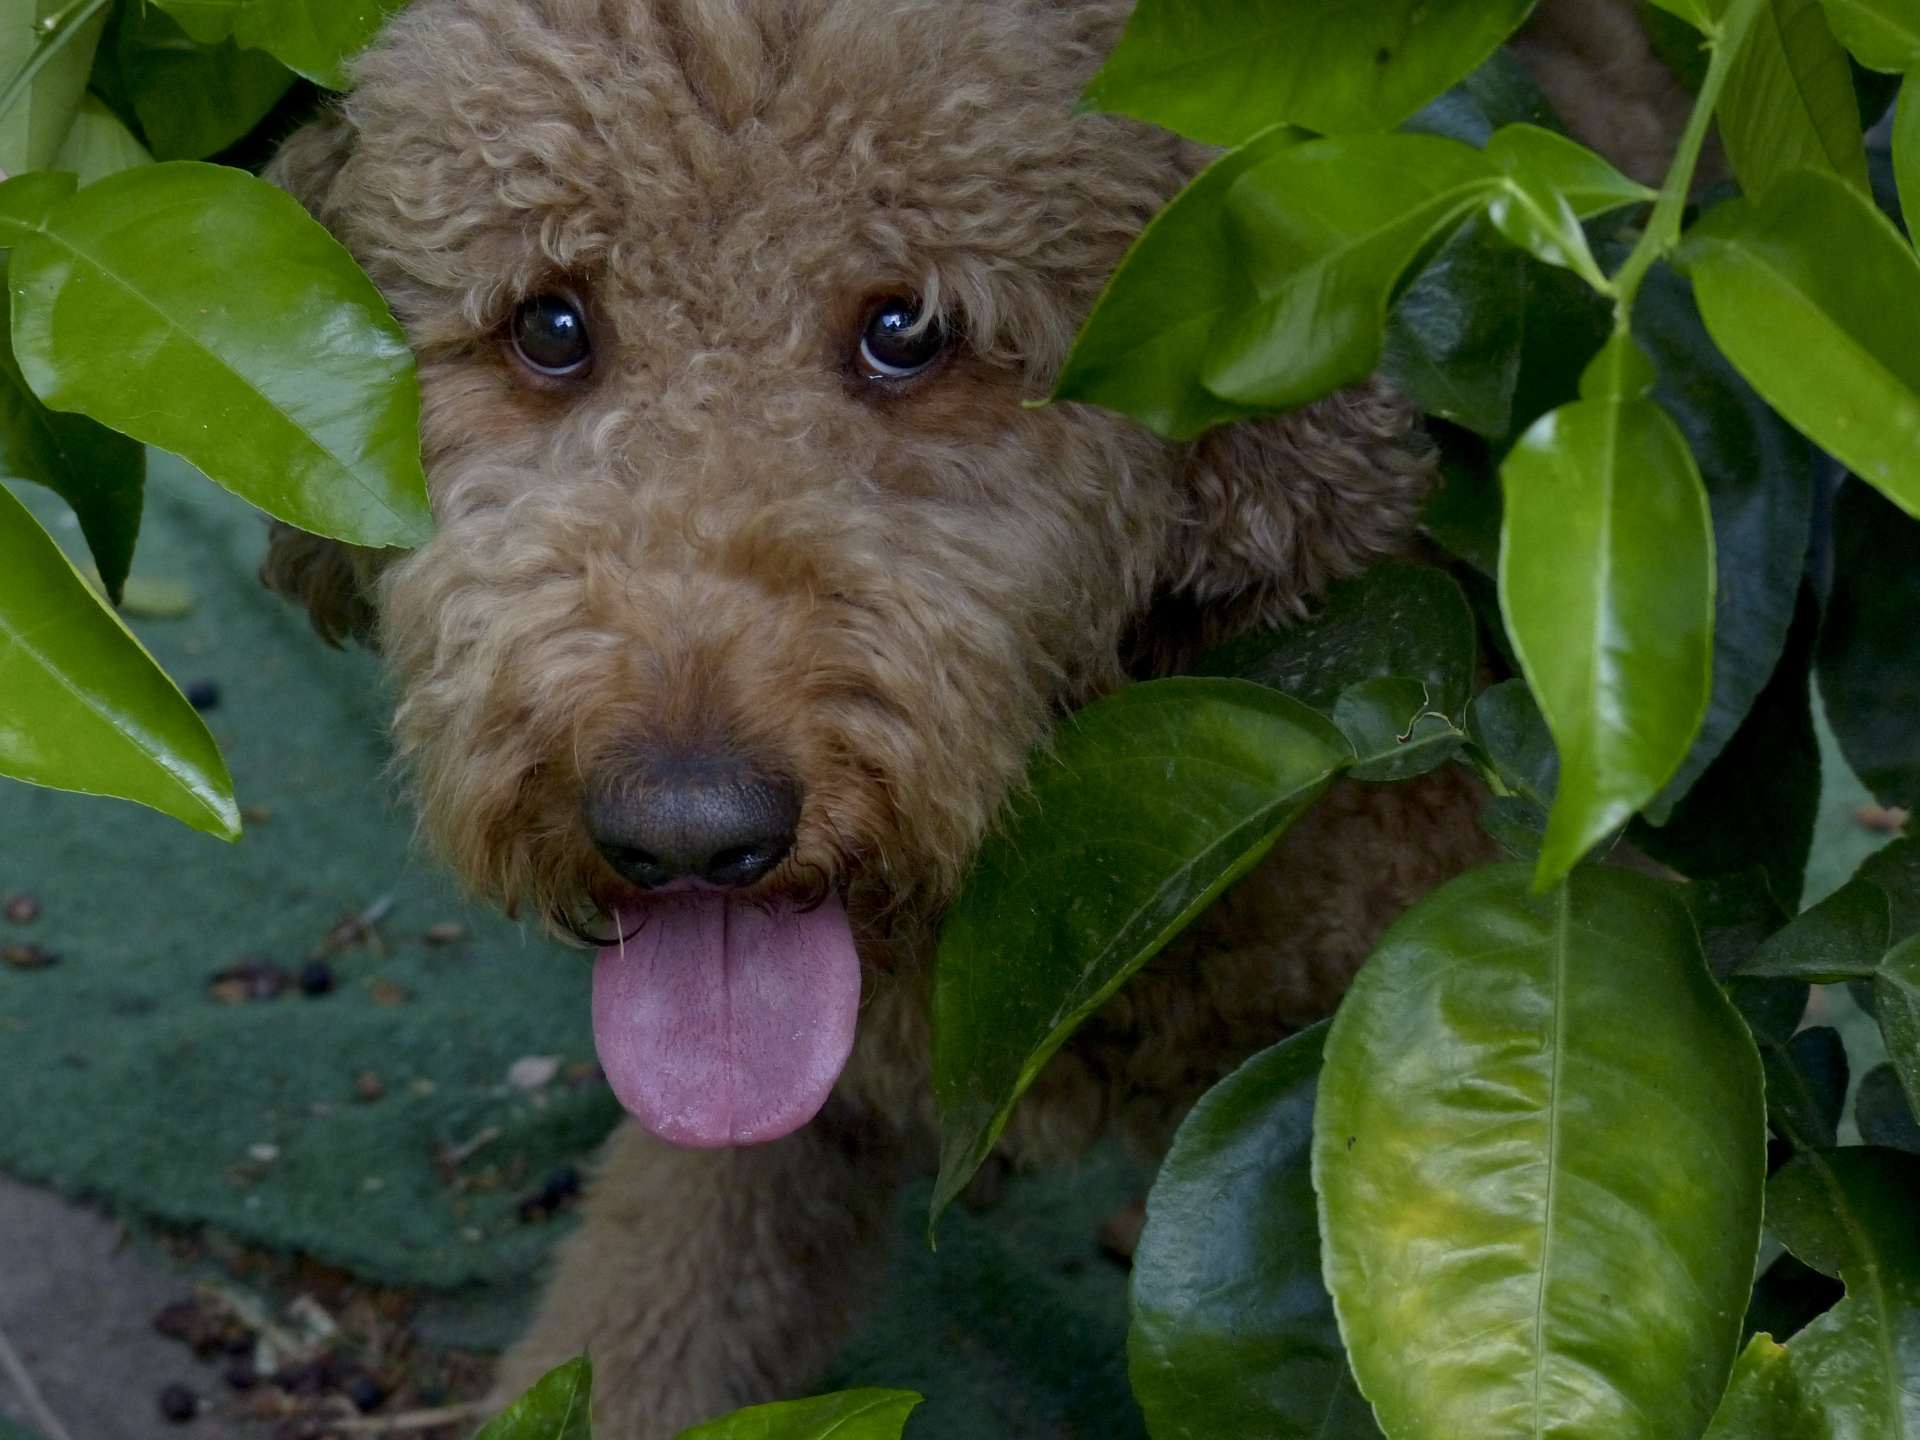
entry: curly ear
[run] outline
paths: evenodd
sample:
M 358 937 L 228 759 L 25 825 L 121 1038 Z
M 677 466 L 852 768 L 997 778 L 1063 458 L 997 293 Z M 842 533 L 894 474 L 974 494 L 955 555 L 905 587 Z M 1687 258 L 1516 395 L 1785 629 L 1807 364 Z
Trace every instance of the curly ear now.
M 381 559 L 380 552 L 363 550 L 274 521 L 270 526 L 269 548 L 258 572 L 263 585 L 307 610 L 315 631 L 329 644 L 338 647 L 348 637 L 372 646 L 377 614 L 370 597 Z
M 334 187 L 354 148 L 354 132 L 337 101 L 287 138 L 263 171 L 263 178 L 294 197 L 321 225 L 336 231 L 336 207 L 333 201 Z

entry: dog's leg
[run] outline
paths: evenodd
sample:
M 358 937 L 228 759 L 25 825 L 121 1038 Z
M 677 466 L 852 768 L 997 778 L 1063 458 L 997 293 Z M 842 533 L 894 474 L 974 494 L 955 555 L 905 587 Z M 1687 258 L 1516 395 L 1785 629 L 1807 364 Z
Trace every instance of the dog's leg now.
M 504 1404 L 548 1370 L 586 1350 L 595 1362 L 594 1426 L 598 1440 L 665 1440 L 683 1428 L 740 1406 L 803 1394 L 831 1360 L 884 1256 L 903 1148 L 879 1127 L 849 1121 L 832 1101 L 822 1117 L 788 1139 L 742 1149 L 694 1150 L 668 1146 L 629 1122 L 613 1135 L 585 1201 L 583 1225 L 561 1247 L 554 1273 L 531 1331 L 503 1358 L 494 1398 Z

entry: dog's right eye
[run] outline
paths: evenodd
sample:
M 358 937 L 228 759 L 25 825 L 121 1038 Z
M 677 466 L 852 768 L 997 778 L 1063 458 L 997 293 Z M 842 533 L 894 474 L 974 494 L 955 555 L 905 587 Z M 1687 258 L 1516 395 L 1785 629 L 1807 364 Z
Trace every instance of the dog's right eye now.
M 576 378 L 583 373 L 592 356 L 586 321 L 578 306 L 562 296 L 542 295 L 523 301 L 514 313 L 511 328 L 512 343 L 520 358 L 537 372 L 554 377 Z

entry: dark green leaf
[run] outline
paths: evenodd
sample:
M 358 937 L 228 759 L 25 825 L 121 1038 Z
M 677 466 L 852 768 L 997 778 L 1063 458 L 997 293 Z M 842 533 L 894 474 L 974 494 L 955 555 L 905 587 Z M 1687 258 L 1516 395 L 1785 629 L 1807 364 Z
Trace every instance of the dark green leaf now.
M 1570 271 L 1542 264 L 1529 256 L 1526 318 L 1520 376 L 1514 399 L 1514 430 L 1521 433 L 1546 413 L 1578 398 L 1583 375 L 1613 333 L 1612 303 Z
M 1732 1367 L 1759 1237 L 1765 1139 L 1761 1068 L 1745 1026 L 1709 975 L 1677 891 L 1622 869 L 1583 867 L 1548 895 L 1532 894 L 1524 865 L 1474 869 L 1418 904 L 1388 931 L 1339 1010 L 1328 1039 L 1315 1125 L 1314 1158 L 1329 1281 L 1356 1375 L 1386 1431 L 1401 1440 L 1494 1435 L 1695 1436 L 1707 1425 Z
M 161 160 L 198 159 L 219 153 L 252 130 L 293 83 L 294 73 L 260 50 L 243 50 L 230 39 L 214 46 L 197 43 L 157 7 L 137 4 L 127 7 L 121 18 L 118 41 L 119 74 L 154 155 Z
M 1862 65 L 1877 71 L 1906 74 L 1920 68 L 1920 5 L 1913 0 L 1823 0 L 1827 20 L 1834 35 Z
M 1515 387 L 1519 377 L 1528 273 L 1525 255 L 1506 242 L 1490 225 L 1475 219 L 1454 235 L 1393 305 L 1386 330 L 1381 367 L 1428 415 L 1439 416 L 1488 437 L 1503 437 L 1510 428 Z
M 1642 0 L 1638 7 L 1642 25 L 1655 52 L 1690 94 L 1697 95 L 1705 80 L 1710 58 L 1703 35 L 1697 26 L 1679 18 L 1671 9 L 1658 7 L 1646 0 Z
M 1892 160 L 1902 215 L 1920 215 L 1920 98 L 1920 88 L 1910 80 L 1902 82 L 1897 103 L 1891 139 Z
M 59 151 L 84 94 L 93 56 L 108 17 L 104 8 L 75 31 L 45 64 L 24 95 L 0 121 L 0 177 L 48 168 Z M 69 14 L 72 8 L 45 0 L 8 0 L 0 26 L 0 80 L 13 75 L 45 37 L 44 19 Z
M 1758 1036 L 1765 1075 L 1769 1115 L 1774 1130 L 1800 1150 L 1833 1147 L 1847 1092 L 1849 1074 L 1846 1050 L 1838 1032 L 1830 1027 L 1810 1027 L 1779 1043 Z
M 183 820 L 193 827 L 230 840 L 239 836 L 239 819 L 226 766 L 204 723 L 128 630 L 92 592 L 52 540 L 4 486 L 0 486 L 0 773 L 35 784 L 132 800 Z
M 1488 757 L 1506 787 L 1545 810 L 1551 808 L 1559 783 L 1559 759 L 1546 723 L 1524 680 L 1514 679 L 1490 687 L 1475 697 L 1468 711 L 1466 726 L 1469 739 Z
M 1818 674 L 1827 719 L 1850 766 L 1882 802 L 1920 811 L 1920 525 L 1865 485 L 1850 480 L 1843 486 L 1833 514 L 1834 575 L 1819 643 Z
M 1685 21 L 1697 30 L 1704 31 L 1716 21 L 1726 8 L 1726 0 L 1650 0 L 1654 6 Z
M 1285 121 L 1324 133 L 1385 130 L 1400 122 L 1480 65 L 1527 16 L 1533 0 L 1375 0 L 1371 3 L 1305 7 L 1282 0 L 1144 0 L 1135 10 L 1122 39 L 1087 91 L 1087 105 L 1134 116 L 1210 143 L 1236 145 L 1267 125 Z
M 918 1393 L 883 1389 L 861 1389 L 747 1408 L 683 1431 L 678 1440 L 899 1440 L 909 1415 L 922 1399 Z
M 303 77 L 335 90 L 347 89 L 345 62 L 367 45 L 387 19 L 404 5 L 405 0 L 153 0 L 172 14 L 195 40 L 212 44 L 231 37 L 239 46 L 266 51 Z
M 1787 924 L 1789 916 L 1776 897 L 1764 871 L 1756 868 L 1742 873 L 1704 877 L 1689 882 L 1684 895 L 1712 973 L 1724 981 L 1768 938 Z M 1788 1035 L 1805 1007 L 1804 992 L 1798 1008 L 1786 1019 Z
M 590 1356 L 583 1355 L 552 1370 L 480 1431 L 474 1440 L 591 1440 L 591 1398 L 593 1378 Z
M 1872 1011 L 1911 1106 L 1920 1108 L 1920 935 L 1899 942 L 1882 958 L 1874 980 Z
M 1184 1121 L 1147 1200 L 1147 1220 L 1133 1264 L 1128 1351 L 1132 1385 L 1154 1440 L 1369 1440 L 1380 1434 L 1351 1379 L 1331 1305 L 1320 1279 L 1320 1251 L 1311 1168 L 1312 1122 L 1325 1025 L 1319 1025 L 1257 1055 L 1206 1094 Z
M 1053 399 L 1086 401 L 1126 413 L 1169 439 L 1187 440 L 1218 424 L 1260 412 L 1220 400 L 1202 385 L 1199 376 L 1209 357 L 1212 337 L 1223 321 L 1253 304 L 1253 288 L 1230 241 L 1226 216 L 1227 195 L 1241 174 L 1300 141 L 1302 133 L 1284 128 L 1259 137 L 1214 163 L 1150 223 L 1113 277 L 1080 334 L 1056 382 Z
M 1888 894 L 1883 887 L 1871 880 L 1858 876 L 1768 939 L 1739 970 L 1741 974 L 1761 978 L 1794 978 L 1820 984 L 1870 976 L 1892 941 Z
M 1430 707 L 1451 719 L 1463 714 L 1476 662 L 1476 626 L 1458 584 L 1441 569 L 1390 561 L 1332 587 L 1317 615 L 1285 629 L 1251 633 L 1213 652 L 1196 667 L 1195 674 L 1244 679 L 1282 691 L 1330 717 L 1345 690 L 1362 681 L 1402 676 L 1425 685 Z
M 1914 1197 L 1920 1194 L 1920 1159 L 1897 1151 L 1854 1147 L 1799 1155 L 1767 1184 L 1767 1224 L 1803 1261 L 1846 1282 L 1846 1298 L 1795 1336 L 1788 1348 L 1790 1364 L 1809 1409 L 1821 1419 L 1824 1436 L 1894 1440 L 1920 1433 L 1920 1229 L 1913 1224 Z
M 1628 831 L 1633 842 L 1654 858 L 1688 876 L 1765 870 L 1775 894 L 1790 902 L 1800 896 L 1821 803 L 1821 762 L 1811 704 L 1810 669 L 1820 613 L 1810 587 L 1803 595 L 1799 615 L 1773 675 L 1729 743 L 1659 827 L 1636 820 Z
M 1177 678 L 1129 687 L 1063 721 L 1004 825 L 988 841 L 941 929 L 933 989 L 933 1083 L 942 1123 L 942 1159 L 932 1207 L 935 1220 L 991 1150 L 1014 1104 L 1059 1045 L 1132 974 L 1261 857 L 1353 756 L 1339 730 L 1300 702 L 1244 680 Z
M 1635 334 L 1653 359 L 1659 378 L 1652 396 L 1677 422 L 1703 474 L 1714 524 L 1716 573 L 1712 697 L 1700 733 L 1677 773 L 1647 810 L 1649 820 L 1665 825 L 1675 805 L 1724 748 L 1775 671 L 1794 615 L 1807 553 L 1814 490 L 1828 463 L 1815 447 L 1780 419 L 1726 361 L 1705 330 L 1687 281 L 1664 264 L 1646 274 L 1634 315 Z
M 1829 29 L 1819 0 L 1769 0 L 1761 5 L 1732 64 L 1716 110 L 1719 129 L 1730 162 L 1746 194 L 1762 197 L 1777 180 L 1799 166 L 1814 166 L 1853 185 L 1862 196 L 1871 193 L 1859 116 L 1847 57 Z
M 1643 354 L 1623 335 L 1602 352 L 1583 378 L 1583 399 L 1543 417 L 1517 444 L 1502 468 L 1506 505 L 1501 561 L 1501 609 L 1529 683 L 1556 741 L 1561 777 L 1538 874 L 1543 885 L 1552 881 L 1656 794 L 1676 770 L 1698 730 L 1709 697 L 1713 575 L 1711 523 L 1705 491 L 1683 437 L 1665 411 L 1642 397 L 1654 374 Z
M 1433 424 L 1428 427 L 1438 446 L 1441 484 L 1425 505 L 1421 518 L 1422 529 L 1452 555 L 1466 562 L 1478 576 L 1490 580 L 1497 574 L 1502 507 L 1498 477 L 1488 446 L 1481 438 L 1450 425 Z
M 1720 205 L 1690 231 L 1680 253 L 1693 279 L 1701 311 L 1713 338 L 1754 388 L 1799 429 L 1913 514 L 1920 506 L 1920 352 L 1910 338 L 1920 331 L 1920 263 L 1894 227 L 1862 192 L 1821 171 L 1792 171 L 1757 202 L 1742 200 Z
M 1862 1077 L 1855 1099 L 1855 1120 L 1864 1143 L 1920 1154 L 1920 1127 L 1907 1100 L 1895 1064 L 1886 1062 L 1875 1067 Z
M 42 484 L 61 496 L 75 513 L 109 597 L 117 604 L 131 563 L 142 512 L 146 461 L 146 447 L 83 416 L 63 414 L 45 408 L 24 381 L 4 336 L 0 333 L 0 473 Z M 8 297 L 0 295 L 0 327 L 7 322 Z M 0 258 L 0 278 L 5 276 L 5 262 Z
M 1399 781 L 1430 772 L 1458 755 L 1465 737 L 1437 706 L 1430 686 L 1401 676 L 1360 681 L 1341 692 L 1331 717 L 1353 747 L 1357 759 L 1350 772 L 1354 779 L 1373 782 Z
M 1479 152 L 1457 142 L 1425 135 L 1399 134 L 1311 140 L 1252 167 L 1233 184 L 1226 204 L 1257 299 L 1250 309 L 1223 325 L 1201 379 L 1211 392 L 1236 404 L 1283 411 L 1368 377 L 1380 361 L 1389 302 L 1403 278 L 1481 204 L 1498 181 L 1496 171 Z
M 1527 67 L 1506 49 L 1497 50 L 1456 85 L 1417 111 L 1400 128 L 1413 132 L 1443 136 L 1483 148 L 1499 127 L 1512 124 L 1529 124 L 1557 130 L 1561 125 L 1550 103 Z
M 1493 796 L 1478 816 L 1481 827 L 1513 859 L 1537 863 L 1545 838 L 1549 812 L 1534 802 L 1517 795 Z
M 407 341 L 374 287 L 343 248 L 288 195 L 240 171 L 176 162 L 126 171 L 81 191 L 56 211 L 48 229 L 16 247 L 11 264 L 14 349 L 27 382 L 52 409 L 81 412 L 137 439 L 175 452 L 266 511 L 305 530 L 366 546 L 409 546 L 424 540 L 431 526 L 420 455 L 418 386 Z
M 1753 1337 L 1737 1363 L 1731 1382 L 1704 1440 L 1810 1440 L 1817 1432 L 1817 1421 L 1805 1405 L 1786 1349 L 1764 1333 Z

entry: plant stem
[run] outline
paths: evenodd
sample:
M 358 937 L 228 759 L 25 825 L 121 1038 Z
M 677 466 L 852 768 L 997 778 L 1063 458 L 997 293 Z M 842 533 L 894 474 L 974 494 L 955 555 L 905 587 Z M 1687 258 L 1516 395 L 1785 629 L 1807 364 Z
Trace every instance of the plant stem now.
M 1614 278 L 1616 333 L 1628 332 L 1637 288 L 1653 263 L 1671 251 L 1681 238 L 1682 220 L 1707 130 L 1730 69 L 1759 11 L 1770 0 L 1732 0 L 1718 24 L 1707 32 L 1712 52 L 1709 68 L 1651 217 L 1638 243 Z
M 0 119 L 4 118 L 26 93 L 42 69 L 92 17 L 105 7 L 109 0 L 73 0 L 65 8 L 35 23 L 41 35 L 32 52 L 0 89 Z

